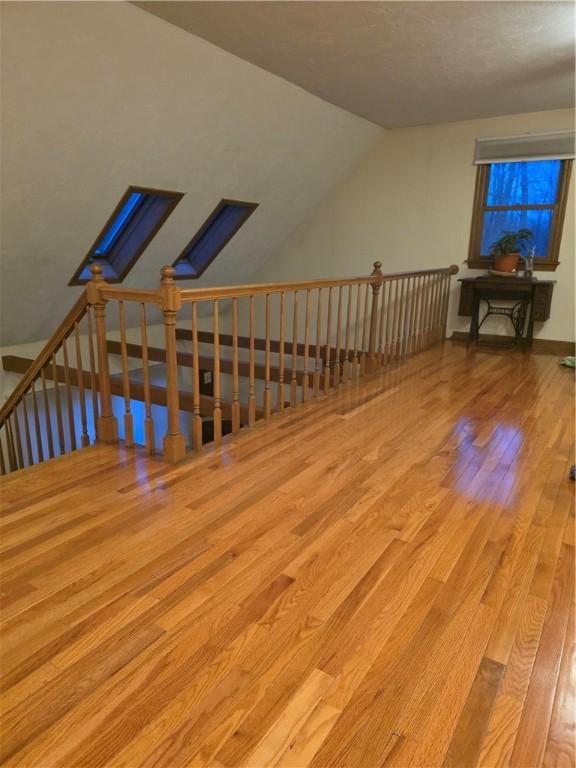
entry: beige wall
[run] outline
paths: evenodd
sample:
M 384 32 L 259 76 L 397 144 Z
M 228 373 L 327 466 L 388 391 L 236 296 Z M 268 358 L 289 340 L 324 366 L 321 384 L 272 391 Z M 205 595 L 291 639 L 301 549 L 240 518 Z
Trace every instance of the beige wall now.
M 2 344 L 22 344 L 49 337 L 80 291 L 66 285 L 129 184 L 178 190 L 186 194 L 126 280 L 127 286 L 156 287 L 162 264 L 172 263 L 222 197 L 259 202 L 260 207 L 200 279 L 182 286 L 248 282 L 256 270 L 340 179 L 348 175 L 383 130 L 126 2 L 2 2 L 2 262 Z
M 575 119 L 569 109 L 388 131 L 347 179 L 340 183 L 256 275 L 258 281 L 367 274 L 374 260 L 382 260 L 386 272 L 458 264 L 462 275 L 482 273 L 468 270 L 463 262 L 467 255 L 476 171 L 472 159 L 475 138 L 572 128 Z M 561 265 L 556 271 L 539 273 L 540 278 L 556 280 L 551 319 L 537 326 L 534 333 L 541 338 L 574 340 L 574 184 L 572 180 L 560 256 Z M 453 282 L 448 331 L 468 329 L 468 319 L 457 317 L 458 282 Z M 499 319 L 490 318 L 485 327 L 488 332 L 511 332 Z

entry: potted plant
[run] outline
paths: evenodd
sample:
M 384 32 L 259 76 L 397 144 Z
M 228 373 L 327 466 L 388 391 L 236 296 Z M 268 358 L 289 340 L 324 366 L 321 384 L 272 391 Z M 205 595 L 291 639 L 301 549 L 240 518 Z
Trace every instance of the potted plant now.
M 520 256 L 520 244 L 533 238 L 533 232 L 528 229 L 519 229 L 517 232 L 507 231 L 495 242 L 491 245 L 490 254 L 494 259 L 494 266 L 497 271 L 508 272 L 515 272 Z

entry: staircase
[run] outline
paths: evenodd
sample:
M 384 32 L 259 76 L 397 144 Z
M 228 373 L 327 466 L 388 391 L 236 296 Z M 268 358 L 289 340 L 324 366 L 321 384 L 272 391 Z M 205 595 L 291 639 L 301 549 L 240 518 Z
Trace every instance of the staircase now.
M 155 291 L 111 287 L 103 280 L 100 266 L 92 265 L 92 280 L 35 360 L 12 356 L 2 357 L 4 370 L 22 374 L 21 380 L 0 411 L 0 473 L 7 474 L 101 441 L 112 444 L 122 440 L 127 448 L 142 444 L 149 454 L 161 452 L 166 462 L 177 463 L 190 451 L 200 452 L 207 443 L 219 444 L 224 437 L 326 394 L 342 386 L 425 349 L 444 338 L 451 276 L 458 271 L 457 266 L 384 275 L 378 261 L 369 277 L 188 289 L 177 288 L 172 267 L 163 267 L 160 286 Z

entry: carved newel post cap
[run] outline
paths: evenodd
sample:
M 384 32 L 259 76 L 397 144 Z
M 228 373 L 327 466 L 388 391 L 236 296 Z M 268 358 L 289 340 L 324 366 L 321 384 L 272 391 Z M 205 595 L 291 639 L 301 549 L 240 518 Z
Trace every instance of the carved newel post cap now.
M 103 272 L 101 265 L 93 262 L 90 266 L 90 270 L 93 280 L 98 281 L 103 280 L 102 272 Z
M 459 271 L 459 266 L 454 264 L 450 266 L 449 270 L 450 274 L 457 274 Z
M 373 264 L 373 273 L 371 274 L 381 274 L 382 272 L 381 268 L 383 264 L 379 261 L 375 261 Z
M 163 284 L 172 283 L 174 282 L 174 277 L 176 273 L 174 268 L 171 266 L 164 266 L 161 270 L 161 276 Z

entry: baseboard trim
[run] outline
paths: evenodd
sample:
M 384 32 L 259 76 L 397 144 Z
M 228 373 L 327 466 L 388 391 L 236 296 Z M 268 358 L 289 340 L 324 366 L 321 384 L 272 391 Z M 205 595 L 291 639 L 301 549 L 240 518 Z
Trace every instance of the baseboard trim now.
M 576 343 L 567 341 L 534 338 L 530 351 L 537 354 L 551 354 L 559 356 L 576 356 Z M 513 337 L 494 334 L 480 334 L 480 343 L 492 344 L 496 347 L 509 348 L 504 344 Z M 469 336 L 468 332 L 462 331 L 454 331 L 451 336 L 451 340 L 462 342 L 468 342 Z

